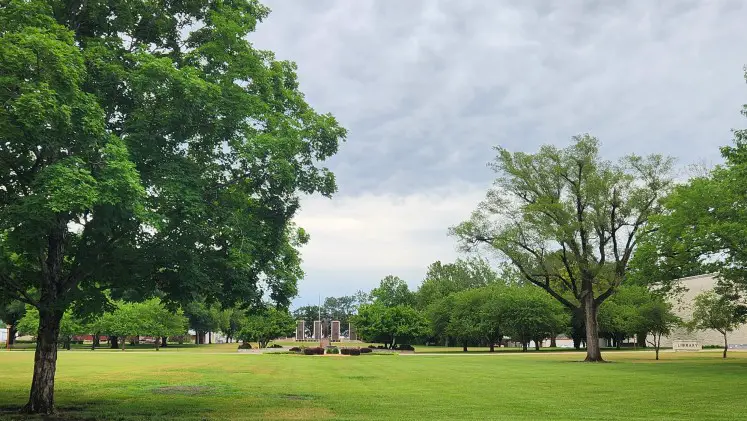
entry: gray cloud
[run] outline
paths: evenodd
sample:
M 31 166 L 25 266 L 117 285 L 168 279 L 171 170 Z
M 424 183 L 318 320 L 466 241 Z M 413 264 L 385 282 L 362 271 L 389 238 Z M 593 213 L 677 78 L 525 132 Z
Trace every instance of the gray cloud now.
M 747 2 L 713 0 L 652 2 L 647 0 L 625 1 L 426 1 L 336 0 L 295 2 L 276 0 L 265 1 L 274 11 L 250 38 L 260 48 L 274 50 L 279 58 L 298 62 L 301 86 L 311 104 L 319 111 L 333 113 L 350 132 L 349 140 L 329 163 L 338 176 L 341 198 L 370 194 L 409 197 L 440 187 L 464 184 L 485 189 L 493 176 L 485 165 L 492 157 L 492 146 L 499 144 L 513 150 L 533 151 L 542 143 L 566 144 L 574 134 L 589 132 L 600 138 L 606 155 L 611 158 L 633 152 L 674 154 L 682 165 L 701 160 L 719 162 L 718 146 L 731 142 L 730 128 L 745 126 L 739 111 L 747 96 L 741 67 L 747 63 Z M 309 269 L 308 281 L 314 286 L 323 281 Z M 309 254 L 306 265 L 316 265 Z M 452 247 L 447 238 L 441 247 Z M 432 227 L 445 233 L 446 226 Z M 312 216 L 307 209 L 302 216 Z

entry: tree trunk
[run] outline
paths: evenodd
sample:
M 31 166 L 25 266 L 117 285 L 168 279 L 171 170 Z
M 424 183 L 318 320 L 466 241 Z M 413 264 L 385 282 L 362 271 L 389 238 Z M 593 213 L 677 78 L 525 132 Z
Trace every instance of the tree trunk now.
M 110 348 L 113 349 L 117 349 L 119 348 L 118 337 L 116 336 L 109 336 Z
M 126 340 L 127 339 L 126 336 L 123 336 L 121 339 L 121 350 L 123 351 L 125 350 Z
M 540 349 L 540 341 L 536 339 L 534 340 L 535 344 L 535 351 L 539 351 Z
M 157 336 L 156 336 L 154 340 L 154 343 L 156 351 L 159 351 L 160 340 L 161 338 Z
M 71 348 L 71 337 L 67 336 L 69 337 L 65 337 L 64 342 L 64 348 L 69 351 Z
M 636 335 L 637 345 L 638 347 L 642 347 L 643 348 L 647 347 L 646 338 L 647 334 L 645 333 L 639 333 Z
M 556 336 L 552 336 L 551 338 L 550 345 L 551 348 L 555 348 L 557 347 Z
M 659 352 L 660 348 L 657 344 L 657 346 L 655 346 L 655 360 L 659 361 Z
M 528 342 L 526 342 L 522 341 L 522 352 L 527 352 L 528 348 Z
M 51 312 L 43 306 L 40 312 L 39 326 L 34 363 L 34 371 L 30 393 L 29 400 L 24 409 L 24 413 L 51 414 L 54 410 L 54 388 L 57 354 L 57 340 L 62 316 L 62 312 Z
M 161 347 L 167 347 L 167 336 L 163 336 L 161 339 Z
M 617 350 L 619 350 L 621 349 L 621 345 L 622 339 L 620 337 L 616 337 L 615 340 L 615 346 Z
M 489 352 L 494 352 L 495 350 L 495 346 L 494 342 L 491 341 L 489 347 Z
M 726 332 L 723 333 L 724 339 L 724 346 L 723 357 L 724 359 L 727 358 L 727 351 L 728 347 L 727 336 Z
M 100 347 L 100 332 L 96 332 L 98 333 L 95 333 L 92 339 L 92 350 L 95 350 L 96 347 Z
M 208 332 L 208 344 L 212 344 L 212 332 Z
M 15 338 L 17 334 L 17 329 L 15 324 L 12 324 L 8 325 L 8 340 L 7 345 L 11 346 L 15 344 Z
M 468 352 L 468 346 L 466 342 L 464 343 L 463 344 L 463 352 Z
M 597 307 L 594 302 L 594 296 L 590 287 L 583 298 L 584 301 L 583 305 L 585 317 L 586 334 L 587 354 L 585 360 L 587 362 L 604 362 L 599 344 L 599 338 L 597 318 Z

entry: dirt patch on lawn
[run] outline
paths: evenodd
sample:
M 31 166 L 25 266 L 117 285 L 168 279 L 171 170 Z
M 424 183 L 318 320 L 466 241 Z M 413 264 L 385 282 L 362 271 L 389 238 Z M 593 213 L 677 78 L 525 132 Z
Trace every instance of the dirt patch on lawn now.
M 202 395 L 209 394 L 213 389 L 207 386 L 189 386 L 183 385 L 181 386 L 163 386 L 155 388 L 152 391 L 157 394 L 172 394 L 192 396 L 193 395 Z
M 275 409 L 269 410 L 264 413 L 264 417 L 268 419 L 279 420 L 317 419 L 330 419 L 334 418 L 334 413 L 326 408 L 320 408 L 315 407 L 311 408 L 291 408 Z

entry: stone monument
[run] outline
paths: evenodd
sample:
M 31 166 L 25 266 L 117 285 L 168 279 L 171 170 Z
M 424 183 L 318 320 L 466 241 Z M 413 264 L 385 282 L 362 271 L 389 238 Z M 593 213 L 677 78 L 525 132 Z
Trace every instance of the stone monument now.
M 332 321 L 331 324 L 331 332 L 330 336 L 331 338 L 331 342 L 339 342 L 340 340 L 340 322 L 338 321 Z
M 297 341 L 304 341 L 305 339 L 305 321 L 303 320 L 297 320 L 296 336 L 295 339 Z
M 313 335 L 313 339 L 316 340 L 321 340 L 322 336 L 321 327 L 322 329 L 322 322 L 318 320 L 314 322 Z
M 354 326 L 351 324 L 349 324 L 349 334 L 348 332 L 349 339 L 350 341 L 354 341 L 358 340 L 357 335 L 357 333 Z

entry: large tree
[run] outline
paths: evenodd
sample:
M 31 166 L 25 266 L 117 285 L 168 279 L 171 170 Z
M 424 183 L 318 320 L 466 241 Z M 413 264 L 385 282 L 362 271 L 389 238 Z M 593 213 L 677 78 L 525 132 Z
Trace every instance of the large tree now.
M 419 309 L 424 309 L 433 303 L 453 293 L 469 289 L 482 287 L 498 281 L 498 276 L 485 259 L 479 258 L 471 258 L 464 260 L 459 258 L 453 263 L 444 264 L 439 261 L 435 262 L 428 267 L 425 278 L 415 294 L 415 303 Z
M 720 149 L 725 162 L 708 171 L 701 171 L 684 184 L 677 186 L 664 203 L 665 207 L 663 214 L 652 220 L 652 234 L 646 237 L 645 246 L 636 254 L 634 262 L 642 274 L 655 274 L 657 283 L 667 289 L 679 286 L 671 281 L 680 277 L 709 272 L 718 272 L 718 292 L 732 294 L 732 299 L 744 299 L 747 289 L 747 129 L 735 129 L 733 143 Z M 740 111 L 747 118 L 747 104 Z
M 290 313 L 286 310 L 281 310 L 271 307 L 248 315 L 246 322 L 237 336 L 244 342 L 251 341 L 257 341 L 259 348 L 265 348 L 271 340 L 281 337 L 290 336 L 295 329 L 295 322 Z
M 728 297 L 720 296 L 715 291 L 707 291 L 697 295 L 693 302 L 693 308 L 692 319 L 690 322 L 691 327 L 702 330 L 714 330 L 720 333 L 723 337 L 724 345 L 723 358 L 727 358 L 728 342 L 727 334 L 736 329 L 747 321 L 747 315 L 742 307 Z
M 586 361 L 603 361 L 598 340 L 597 311 L 602 302 L 612 295 L 625 279 L 632 254 L 649 218 L 660 211 L 660 199 L 671 189 L 671 160 L 658 155 L 643 157 L 633 155 L 622 158 L 616 165 L 601 158 L 597 139 L 587 135 L 574 137 L 571 145 L 562 149 L 549 145 L 544 146 L 536 153 L 512 152 L 497 146 L 498 155 L 491 167 L 499 174 L 494 186 L 471 219 L 453 228 L 452 233 L 460 238 L 466 248 L 485 244 L 513 263 L 527 281 L 543 289 L 571 310 L 581 309 L 584 314 L 587 348 Z
M 254 0 L 236 1 L 134 1 L 84 2 L 73 5 L 61 0 L 0 0 L 0 205 L 0 290 L 39 309 L 39 336 L 27 412 L 52 413 L 57 339 L 61 317 L 73 302 L 102 305 L 103 290 L 128 285 L 144 292 L 159 289 L 168 301 L 188 302 L 202 295 L 229 305 L 245 300 L 258 305 L 266 294 L 279 305 L 288 305 L 301 275 L 297 247 L 309 237 L 290 223 L 299 207 L 299 195 L 319 192 L 329 197 L 336 189 L 333 174 L 318 164 L 335 153 L 346 132 L 330 115 L 320 115 L 310 108 L 299 90 L 294 63 L 276 60 L 271 52 L 256 50 L 246 38 L 270 12 Z
M 379 286 L 375 288 L 371 291 L 371 297 L 374 303 L 377 303 L 386 306 L 409 306 L 414 304 L 414 295 L 412 291 L 410 291 L 408 284 L 402 279 L 396 276 L 388 275 L 381 280 Z
M 400 305 L 390 306 L 380 303 L 376 303 L 361 306 L 356 315 L 352 316 L 351 321 L 360 336 L 365 340 L 369 341 L 382 342 L 387 347 L 394 349 L 398 343 L 412 341 L 426 335 L 428 331 L 428 324 L 423 315 L 412 307 Z

